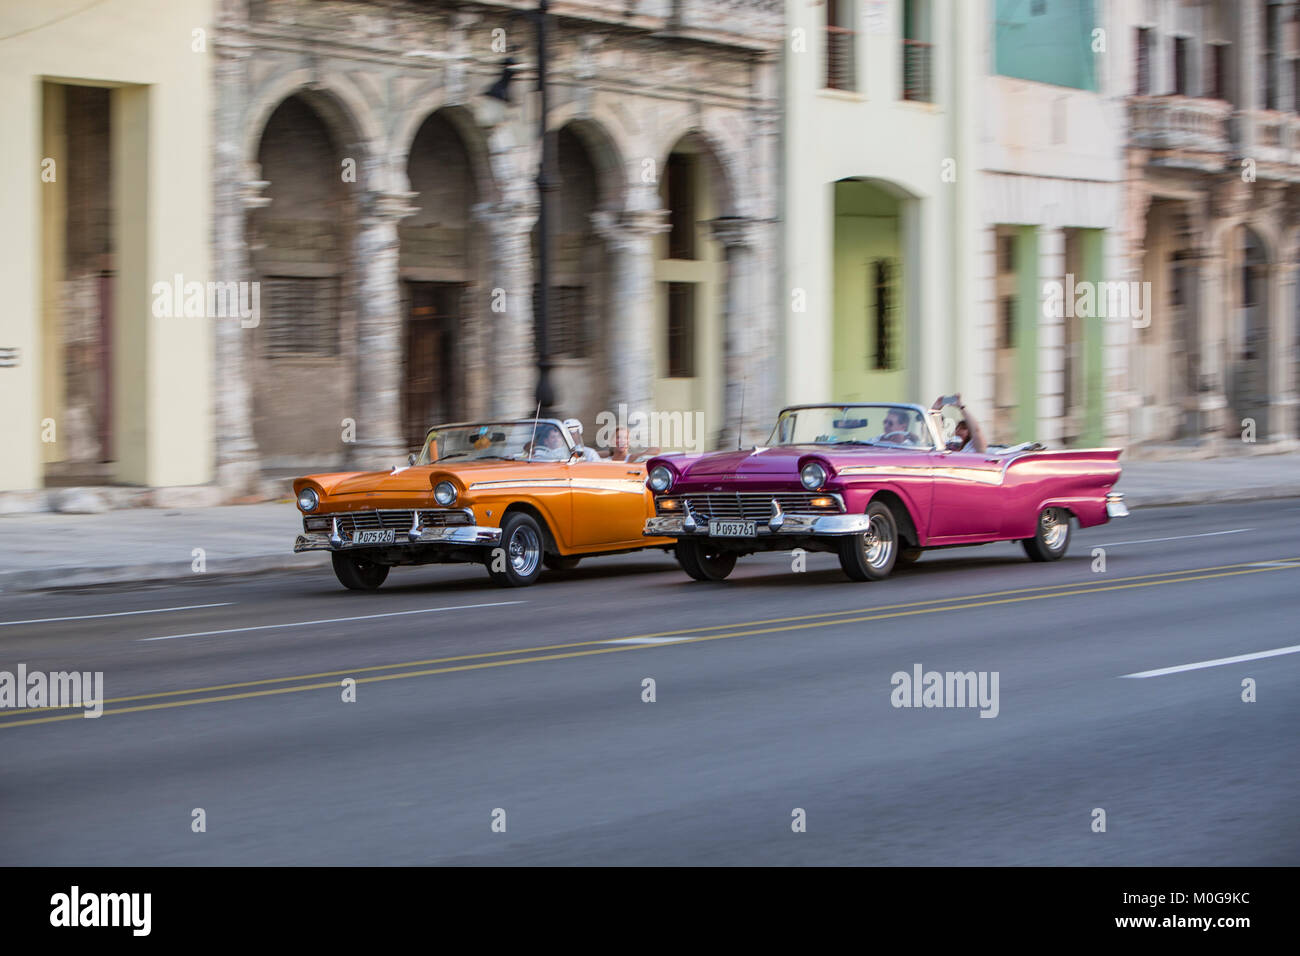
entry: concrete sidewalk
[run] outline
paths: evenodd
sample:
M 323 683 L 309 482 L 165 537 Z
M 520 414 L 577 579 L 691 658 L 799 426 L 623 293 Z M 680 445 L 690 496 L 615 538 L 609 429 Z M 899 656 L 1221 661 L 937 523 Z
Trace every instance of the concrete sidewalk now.
M 36 514 L 0 516 L 0 592 L 132 582 L 161 581 L 307 567 L 329 567 L 327 553 L 293 554 L 292 546 L 302 527 L 300 514 L 291 500 L 256 504 L 169 510 L 150 508 L 132 508 L 99 514 Z M 195 569 L 201 556 L 203 571 Z
M 328 556 L 321 552 L 295 555 L 291 546 L 301 527 L 301 518 L 292 501 L 186 509 L 134 508 L 98 514 L 33 514 L 0 516 L 0 593 L 104 584 L 192 579 L 200 575 L 248 574 L 260 571 L 317 567 L 328 575 Z M 1300 496 L 1300 453 L 1184 461 L 1123 462 L 1124 472 L 1117 487 L 1131 507 L 1238 501 Z M 195 570 L 196 549 L 202 549 L 203 571 Z

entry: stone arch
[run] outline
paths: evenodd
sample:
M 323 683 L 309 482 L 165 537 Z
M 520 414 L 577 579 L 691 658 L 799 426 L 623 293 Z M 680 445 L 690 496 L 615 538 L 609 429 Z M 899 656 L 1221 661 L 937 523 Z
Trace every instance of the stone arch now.
M 245 112 L 244 131 L 241 154 L 246 165 L 255 166 L 265 128 L 274 112 L 289 98 L 296 96 L 311 106 L 325 124 L 340 155 L 356 158 L 358 183 L 372 183 L 374 162 L 379 158 L 384 138 L 381 125 L 360 92 L 337 76 L 321 76 L 306 68 L 284 73 L 266 83 L 253 97 Z
M 1284 260 L 1284 249 L 1283 230 L 1277 227 L 1271 219 L 1260 216 L 1249 216 L 1240 225 L 1255 236 L 1259 242 L 1264 256 L 1265 264 L 1272 265 Z
M 395 167 L 404 175 L 409 166 L 411 151 L 416 138 L 429 120 L 436 116 L 443 118 L 454 129 L 470 159 L 470 168 L 474 178 L 477 202 L 495 202 L 501 198 L 502 182 L 508 182 L 515 170 L 509 168 L 507 178 L 503 179 L 496 156 L 497 152 L 508 152 L 513 143 L 506 144 L 504 149 L 494 148 L 491 131 L 486 131 L 479 125 L 472 110 L 467 105 L 445 103 L 433 107 L 409 110 L 400 120 L 393 137 Z
M 407 446 L 418 446 L 432 423 L 466 419 L 485 412 L 483 398 L 492 391 L 486 372 L 490 356 L 492 244 L 485 226 L 484 210 L 497 199 L 486 145 L 464 107 L 446 106 L 422 114 L 419 124 L 400 142 L 400 167 L 394 171 L 412 194 L 413 212 L 397 225 L 402 331 L 402 427 Z M 403 137 L 411 124 L 403 123 Z
M 367 166 L 357 155 L 356 184 L 344 179 L 342 161 L 358 139 L 335 100 L 295 91 L 277 101 L 260 126 L 249 164 L 266 183 L 265 203 L 248 214 L 250 264 L 261 288 L 261 317 L 245 345 L 252 381 L 253 433 L 266 461 L 278 466 L 307 461 L 339 441 L 339 421 L 352 414 L 350 379 L 356 351 L 356 299 L 360 264 L 355 246 L 362 195 L 357 184 L 366 182 Z M 296 397 L 310 392 L 313 401 L 304 407 Z
M 568 107 L 552 110 L 549 119 L 549 128 L 553 135 L 564 129 L 568 129 L 577 136 L 590 156 L 598 177 L 598 203 L 601 209 L 613 210 L 626 208 L 629 196 L 629 183 L 634 181 L 634 172 L 626 166 L 630 160 L 629 143 L 619 133 L 622 127 L 611 117 L 599 116 L 592 112 L 580 113 L 573 104 Z
M 684 141 L 696 144 L 700 154 L 706 156 L 710 175 L 715 186 L 718 216 L 737 216 L 743 214 L 736 184 L 744 179 L 738 151 L 731 148 L 723 136 L 692 119 L 674 125 L 660 142 L 658 155 L 659 169 L 663 169 L 670 155 Z

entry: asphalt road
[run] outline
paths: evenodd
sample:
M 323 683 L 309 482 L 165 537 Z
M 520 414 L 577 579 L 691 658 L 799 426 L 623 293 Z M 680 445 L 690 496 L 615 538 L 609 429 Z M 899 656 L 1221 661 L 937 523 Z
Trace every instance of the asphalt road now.
M 107 703 L 102 718 L 25 710 L 0 711 L 0 864 L 1174 864 L 1300 864 L 1300 654 L 1290 653 L 1145 677 L 1123 675 L 1300 646 L 1300 500 L 1239 505 L 1138 510 L 1132 518 L 1075 534 L 1067 559 L 1051 565 L 1029 563 L 1014 544 L 934 553 L 884 583 L 852 584 L 829 555 L 810 555 L 801 573 L 786 554 L 745 558 L 725 584 L 692 583 L 662 551 L 594 561 L 523 590 L 498 590 L 479 567 L 398 568 L 376 594 L 345 593 L 328 572 L 267 574 L 161 586 L 0 596 L 0 669 L 103 671 Z M 922 670 L 998 673 L 997 717 L 981 718 L 976 707 L 893 707 L 891 676 Z M 1242 702 L 1243 678 L 1255 680 L 1256 702 Z M 355 702 L 344 702 L 342 680 L 356 679 Z M 806 833 L 792 830 L 795 808 L 805 811 Z M 204 810 L 206 832 L 192 832 L 195 808 Z M 656 701 L 643 702 L 644 679 L 653 678 Z M 1094 570 L 1095 547 L 1105 547 L 1106 570 Z M 1106 832 L 1094 832 L 1095 808 L 1105 810 Z

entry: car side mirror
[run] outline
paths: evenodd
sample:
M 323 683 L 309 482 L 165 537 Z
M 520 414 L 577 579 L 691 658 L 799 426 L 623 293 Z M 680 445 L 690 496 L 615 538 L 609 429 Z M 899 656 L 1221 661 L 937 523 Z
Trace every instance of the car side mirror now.
M 416 463 L 417 457 L 415 453 L 409 453 L 408 456 L 408 464 L 412 466 Z
M 582 450 L 577 448 L 571 450 L 569 458 L 570 462 L 577 460 L 584 460 L 585 456 Z

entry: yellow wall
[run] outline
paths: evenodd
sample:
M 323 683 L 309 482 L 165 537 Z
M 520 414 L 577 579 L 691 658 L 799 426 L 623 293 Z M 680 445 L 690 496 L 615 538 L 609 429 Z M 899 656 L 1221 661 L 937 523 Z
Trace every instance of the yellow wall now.
M 83 0 L 44 0 L 39 4 L 4 4 L 0 10 L 0 152 L 0 223 L 0 278 L 9 294 L 0 316 L 0 345 L 21 348 L 20 367 L 0 370 L 0 406 L 4 411 L 5 454 L 0 455 L 0 490 L 36 488 L 42 484 L 40 421 L 51 403 L 62 403 L 58 381 L 45 382 L 59 361 L 45 350 L 58 347 L 58 334 L 43 332 L 45 300 L 61 269 L 58 254 L 44 255 L 61 215 L 57 198 L 41 194 L 42 144 L 59 142 L 44 125 L 44 81 L 113 87 L 113 148 L 117 287 L 113 367 L 119 481 L 155 486 L 197 484 L 212 479 L 212 331 L 209 319 L 154 318 L 150 286 L 182 273 L 188 281 L 209 281 L 210 242 L 213 60 L 210 0 L 109 0 L 87 8 Z M 202 29 L 205 50 L 194 51 L 195 31 Z
M 695 260 L 664 259 L 669 249 L 668 233 L 658 235 L 655 274 L 656 323 L 655 328 L 655 359 L 657 371 L 655 386 L 655 407 L 661 411 L 691 413 L 697 410 L 704 412 L 703 448 L 711 448 L 722 422 L 723 342 L 723 317 L 721 297 L 725 287 L 725 247 L 713 238 L 708 222 L 718 214 L 713 190 L 721 186 L 713 182 L 708 163 L 703 153 L 697 153 L 693 181 L 697 227 Z M 667 321 L 668 307 L 667 286 L 669 282 L 697 282 L 695 309 L 695 376 L 691 378 L 668 378 Z M 693 152 L 691 144 L 683 143 L 675 148 L 683 152 Z M 750 382 L 755 394 L 758 383 Z

